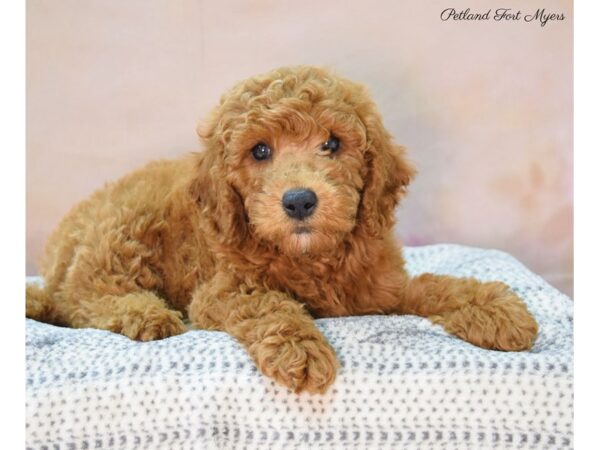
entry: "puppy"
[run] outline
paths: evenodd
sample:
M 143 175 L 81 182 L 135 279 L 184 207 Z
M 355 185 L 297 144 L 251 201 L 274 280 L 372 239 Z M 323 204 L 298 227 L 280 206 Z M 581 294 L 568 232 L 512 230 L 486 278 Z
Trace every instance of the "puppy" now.
M 394 143 L 364 87 L 319 68 L 302 66 L 282 68 L 242 81 L 225 94 L 199 133 L 205 151 L 174 161 L 157 161 L 96 192 L 69 212 L 48 241 L 41 267 L 45 287 L 27 286 L 26 314 L 29 318 L 77 328 L 91 327 L 109 330 L 143 342 L 184 333 L 184 314 L 196 328 L 227 331 L 245 347 L 261 372 L 292 390 L 323 393 L 334 380 L 338 364 L 333 350 L 315 324 L 313 318 L 373 314 L 412 314 L 428 318 L 452 334 L 482 348 L 510 351 L 529 350 L 537 333 L 537 324 L 522 301 L 502 283 L 427 274 L 412 278 L 406 273 L 400 245 L 393 238 L 394 211 L 415 172 L 402 147 Z

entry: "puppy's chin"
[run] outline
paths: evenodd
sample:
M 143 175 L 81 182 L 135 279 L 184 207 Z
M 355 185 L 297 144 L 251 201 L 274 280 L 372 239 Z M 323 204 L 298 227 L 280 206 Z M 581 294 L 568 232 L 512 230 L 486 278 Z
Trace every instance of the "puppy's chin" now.
M 289 256 L 295 257 L 302 256 L 310 256 L 317 257 L 323 254 L 329 253 L 338 247 L 343 237 L 340 233 L 324 233 L 318 230 L 311 229 L 307 227 L 296 227 L 288 235 L 283 237 L 280 242 L 276 243 L 281 252 Z
M 295 232 L 290 235 L 289 240 L 282 242 L 281 250 L 285 253 L 291 256 L 296 256 L 309 254 L 311 253 L 311 249 L 314 245 L 312 237 L 310 232 Z

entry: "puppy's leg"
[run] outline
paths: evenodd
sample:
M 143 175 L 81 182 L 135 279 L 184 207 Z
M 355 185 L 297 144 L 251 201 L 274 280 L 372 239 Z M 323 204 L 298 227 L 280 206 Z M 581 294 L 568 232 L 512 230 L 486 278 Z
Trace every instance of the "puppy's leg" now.
M 407 281 L 401 306 L 402 312 L 427 317 L 435 323 L 441 324 L 447 331 L 473 344 L 484 348 L 511 351 L 527 350 L 531 348 L 537 334 L 537 323 L 522 300 L 502 282 L 481 282 L 472 278 L 459 278 L 429 274 L 424 274 Z
M 151 259 L 155 253 L 145 245 L 117 228 L 111 228 L 107 230 L 93 230 L 94 235 L 87 239 L 95 245 L 80 245 L 76 250 L 64 280 L 53 284 L 54 290 L 48 293 L 54 304 L 52 310 L 55 323 L 78 328 L 89 327 L 103 329 L 122 334 L 132 339 L 144 341 L 159 339 L 182 333 L 186 330 L 180 312 L 169 309 L 165 301 L 157 296 L 162 282 L 160 277 L 152 268 Z
M 108 295 L 94 299 L 90 299 L 80 302 L 79 307 L 72 312 L 69 319 L 69 325 L 78 328 L 95 328 L 107 330 L 124 335 L 134 340 L 147 341 L 160 339 L 183 333 L 187 329 L 181 320 L 182 316 L 181 312 L 170 310 L 162 299 L 148 291 L 140 291 L 119 295 Z
M 334 381 L 338 364 L 333 350 L 316 326 L 312 317 L 304 310 L 303 306 L 284 293 L 276 291 L 257 291 L 238 287 L 218 277 L 201 287 L 194 293 L 189 309 L 189 316 L 192 324 L 199 328 L 223 330 L 235 337 L 247 350 L 261 372 L 295 392 L 306 391 L 313 393 L 323 393 Z

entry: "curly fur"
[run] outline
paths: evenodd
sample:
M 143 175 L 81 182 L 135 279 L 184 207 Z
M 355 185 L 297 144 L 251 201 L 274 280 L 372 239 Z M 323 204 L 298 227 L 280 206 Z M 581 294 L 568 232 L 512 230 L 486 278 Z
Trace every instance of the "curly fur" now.
M 275 70 L 242 82 L 225 94 L 199 133 L 205 150 L 176 161 L 156 161 L 95 193 L 68 213 L 48 242 L 42 264 L 45 287 L 27 286 L 27 316 L 64 326 L 104 328 L 144 342 L 185 332 L 184 313 L 195 327 L 226 331 L 242 343 L 263 373 L 295 391 L 324 392 L 334 380 L 338 364 L 333 350 L 314 324 L 313 317 L 377 314 L 416 314 L 440 324 L 449 332 L 483 348 L 512 351 L 530 349 L 537 333 L 537 324 L 522 301 L 503 284 L 427 274 L 411 279 L 405 271 L 400 245 L 393 239 L 394 211 L 415 172 L 402 147 L 394 143 L 364 87 L 319 68 L 300 66 Z M 280 197 L 288 188 L 310 187 L 320 198 L 315 214 L 302 223 L 308 231 L 298 232 L 298 223 L 285 215 Z M 249 150 L 260 141 L 273 148 L 273 157 L 266 161 L 254 161 Z M 320 147 L 333 133 L 343 145 L 334 155 L 323 151 Z

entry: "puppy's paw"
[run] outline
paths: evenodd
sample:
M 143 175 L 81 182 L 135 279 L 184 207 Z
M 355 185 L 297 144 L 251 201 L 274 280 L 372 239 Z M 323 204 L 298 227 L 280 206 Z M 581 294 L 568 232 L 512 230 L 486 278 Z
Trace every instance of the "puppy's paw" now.
M 121 318 L 120 322 L 121 328 L 119 332 L 133 340 L 144 341 L 149 341 L 162 339 L 180 334 L 186 331 L 187 329 L 181 318 L 182 313 L 164 308 L 151 306 L 142 311 L 133 311 Z
M 482 348 L 506 351 L 518 351 L 527 350 L 531 348 L 537 335 L 538 327 L 537 323 L 522 300 L 509 289 L 504 283 L 499 282 L 481 283 L 473 294 L 473 299 L 467 304 L 458 309 L 429 317 L 433 322 L 442 325 L 446 331 Z
M 313 336 L 303 337 L 291 335 L 284 336 L 277 334 L 268 336 L 253 344 L 249 347 L 249 351 L 261 371 L 267 376 L 295 392 L 307 391 L 311 393 L 324 393 L 334 381 L 339 364 L 331 347 L 324 337 L 317 333 Z

